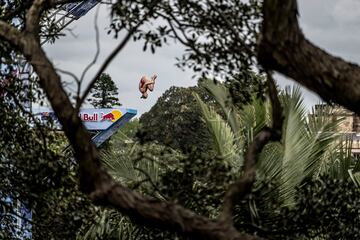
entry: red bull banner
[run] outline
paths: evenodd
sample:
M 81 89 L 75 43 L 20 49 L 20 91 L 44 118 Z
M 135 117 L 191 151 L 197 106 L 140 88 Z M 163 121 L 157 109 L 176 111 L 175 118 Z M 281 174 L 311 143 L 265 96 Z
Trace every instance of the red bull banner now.
M 121 108 L 109 108 L 97 109 L 90 108 L 86 109 L 80 109 L 79 116 L 88 130 L 104 130 L 109 128 L 112 124 L 120 119 L 124 115 L 128 112 L 133 114 L 137 112 L 137 111 L 133 109 Z M 54 113 L 51 109 L 41 108 L 39 109 L 33 110 L 34 115 L 41 121 L 47 121 L 51 118 L 52 121 L 58 125 L 56 117 Z

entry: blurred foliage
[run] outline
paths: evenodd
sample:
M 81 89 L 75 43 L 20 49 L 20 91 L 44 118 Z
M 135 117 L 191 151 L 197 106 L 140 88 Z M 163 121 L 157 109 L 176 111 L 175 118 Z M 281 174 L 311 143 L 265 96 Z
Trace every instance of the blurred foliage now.
M 112 21 L 110 33 L 113 33 L 117 37 L 121 31 L 131 29 L 144 18 L 147 24 L 138 29 L 132 38 L 136 41 L 143 40 L 144 44 L 143 51 L 149 49 L 154 53 L 158 47 L 168 44 L 172 41 L 182 44 L 185 48 L 183 56 L 178 59 L 178 67 L 188 67 L 195 71 L 207 76 L 219 76 L 231 78 L 235 75 L 243 72 L 247 72 L 255 62 L 255 58 L 256 38 L 258 34 L 259 26 L 261 15 L 261 1 L 253 0 L 248 1 L 206 0 L 197 1 L 199 0 L 153 1 L 146 0 L 126 1 L 120 0 L 112 7 Z
M 256 234 L 269 239 L 358 239 L 359 235 L 360 213 L 360 189 L 354 186 L 353 182 L 346 180 L 342 180 L 334 179 L 327 175 L 322 175 L 318 179 L 308 180 L 298 187 L 296 191 L 295 205 L 291 208 L 287 207 L 280 207 L 276 199 L 266 198 L 261 194 L 264 190 L 271 191 L 277 186 L 264 180 L 261 188 L 254 190 L 250 197 L 263 207 L 261 217 L 259 222 L 255 222 L 250 218 L 245 216 L 250 216 L 251 206 L 245 200 L 237 209 L 236 226 L 241 229 L 245 229 L 247 232 Z
M 111 147 L 107 150 L 102 150 L 101 155 L 104 165 L 112 176 L 119 182 L 132 189 L 134 189 L 142 193 L 162 200 L 167 199 L 159 189 L 162 175 L 168 172 L 173 171 L 182 164 L 182 160 L 186 157 L 180 152 L 154 142 L 141 144 L 128 137 L 124 138 L 124 134 L 119 132 L 112 140 Z M 155 239 L 174 239 L 177 234 L 145 226 L 131 222 L 129 218 L 125 216 L 113 209 L 97 208 L 98 214 L 94 219 L 94 221 L 84 225 L 78 235 L 77 239 L 81 240 L 110 239 Z M 134 121 L 134 126 L 138 126 L 138 121 Z
M 134 141 L 137 133 L 141 127 L 141 125 L 138 118 L 133 118 L 127 123 L 118 130 L 111 138 L 110 143 L 114 150 L 121 148 L 122 145 Z
M 31 115 L 20 102 L 22 97 L 14 94 L 18 90 L 10 84 L 8 87 L 4 88 L 4 95 L 0 100 L 0 208 L 6 215 L 1 214 L 1 238 L 16 239 L 21 236 L 25 239 L 30 229 L 34 239 L 73 239 L 81 225 L 92 218 L 93 212 L 92 206 L 85 196 L 81 194 L 77 187 L 76 166 L 63 151 L 68 143 L 63 133 L 51 130 L 51 123 L 47 125 L 41 124 L 38 118 Z M 22 215 L 26 211 L 16 212 L 19 207 L 32 211 L 32 219 Z M 22 229 L 13 224 L 16 219 L 22 219 Z
M 215 218 L 219 212 L 224 194 L 229 185 L 233 182 L 235 176 L 231 174 L 230 168 L 224 163 L 223 159 L 204 153 L 197 152 L 193 152 L 184 159 L 179 167 L 172 171 L 169 171 L 162 175 L 161 186 L 161 192 L 170 200 L 175 201 L 199 214 L 207 216 L 211 218 Z
M 30 8 L 33 1 L 29 0 L 24 1 L 14 0 L 0 0 L 0 20 L 4 21 L 10 24 L 21 31 L 24 30 L 25 22 L 25 15 L 28 9 Z M 60 33 L 58 25 L 56 23 L 56 19 L 52 17 L 53 12 L 45 11 L 42 16 L 40 20 L 40 30 L 39 35 L 42 39 L 45 38 L 51 43 L 54 43 L 56 39 L 66 34 Z
M 242 71 L 226 81 L 227 88 L 229 89 L 230 95 L 229 96 L 236 107 L 241 108 L 245 105 L 250 103 L 254 97 L 260 99 L 264 102 L 266 95 L 266 89 L 267 89 L 265 76 L 257 74 L 252 71 Z

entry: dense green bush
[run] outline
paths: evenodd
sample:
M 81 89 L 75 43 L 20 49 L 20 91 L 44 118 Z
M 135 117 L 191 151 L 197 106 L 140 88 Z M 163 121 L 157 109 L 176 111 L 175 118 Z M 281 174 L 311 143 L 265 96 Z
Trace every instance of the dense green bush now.
M 263 193 L 267 191 L 276 191 L 276 184 L 271 184 L 268 182 L 262 182 L 261 187 L 253 191 L 249 197 L 238 205 L 235 221 L 236 225 L 239 229 L 243 229 L 249 233 L 254 233 L 268 239 L 358 239 L 360 236 L 359 228 L 360 224 L 360 189 L 355 186 L 353 182 L 345 180 L 337 180 L 327 176 L 322 176 L 316 180 L 308 180 L 298 187 L 296 193 L 295 204 L 290 207 L 281 207 L 279 202 L 275 199 Z M 255 220 L 250 217 L 255 207 L 260 214 L 259 219 Z

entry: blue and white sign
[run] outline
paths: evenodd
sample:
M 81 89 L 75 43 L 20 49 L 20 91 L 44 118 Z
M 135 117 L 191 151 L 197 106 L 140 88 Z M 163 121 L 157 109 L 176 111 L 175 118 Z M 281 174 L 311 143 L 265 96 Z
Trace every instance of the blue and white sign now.
M 134 115 L 138 112 L 134 109 L 120 108 L 105 108 L 99 109 L 90 108 L 86 109 L 80 109 L 79 116 L 88 130 L 105 130 L 109 128 L 112 124 L 116 122 L 121 118 L 128 113 Z M 49 108 L 40 108 L 42 109 L 33 110 L 34 115 L 42 122 L 48 122 L 51 118 L 58 128 L 60 128 L 60 126 L 54 112 Z
M 63 7 L 65 11 L 66 11 L 77 19 L 83 16 L 101 1 L 97 0 L 88 0 L 78 3 L 71 3 L 67 4 Z

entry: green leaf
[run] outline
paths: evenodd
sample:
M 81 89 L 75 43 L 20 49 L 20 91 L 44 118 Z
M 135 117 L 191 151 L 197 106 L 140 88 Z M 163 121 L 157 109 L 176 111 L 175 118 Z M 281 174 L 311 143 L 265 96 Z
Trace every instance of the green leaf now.
M 209 108 L 200 98 L 195 92 L 194 95 L 199 105 L 203 115 L 203 117 L 213 138 L 214 147 L 220 157 L 224 159 L 227 164 L 234 167 L 238 170 L 242 164 L 239 152 L 240 152 L 239 146 L 235 145 L 235 137 L 231 129 L 225 120 L 222 119 L 220 115 L 216 113 L 213 109 Z

